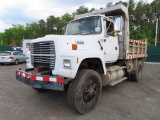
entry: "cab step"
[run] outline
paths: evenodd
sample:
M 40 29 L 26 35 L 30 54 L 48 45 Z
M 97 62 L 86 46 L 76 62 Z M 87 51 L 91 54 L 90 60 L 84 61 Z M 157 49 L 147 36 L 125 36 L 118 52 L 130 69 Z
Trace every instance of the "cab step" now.
M 127 79 L 127 77 L 124 77 L 120 79 L 110 83 L 110 84 L 108 85 L 113 86 Z

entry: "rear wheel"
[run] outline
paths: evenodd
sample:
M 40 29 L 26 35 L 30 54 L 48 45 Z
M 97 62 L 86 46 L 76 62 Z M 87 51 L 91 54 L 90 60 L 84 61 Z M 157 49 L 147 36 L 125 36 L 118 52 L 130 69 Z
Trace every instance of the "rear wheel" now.
M 4 65 L 4 63 L 1 63 L 1 65 Z
M 130 75 L 130 79 L 134 81 L 139 82 L 142 78 L 143 64 L 141 61 L 139 61 L 137 66 L 137 70 L 132 74 Z
M 70 82 L 69 88 L 68 89 L 67 98 L 68 96 L 68 101 L 69 105 L 75 109 L 79 112 L 83 114 L 85 114 L 92 110 L 95 106 L 100 96 L 102 87 L 101 80 L 99 75 L 96 71 L 85 69 L 84 70 L 80 70 L 77 74 L 76 78 Z
M 20 62 L 16 59 L 14 63 L 16 65 Z

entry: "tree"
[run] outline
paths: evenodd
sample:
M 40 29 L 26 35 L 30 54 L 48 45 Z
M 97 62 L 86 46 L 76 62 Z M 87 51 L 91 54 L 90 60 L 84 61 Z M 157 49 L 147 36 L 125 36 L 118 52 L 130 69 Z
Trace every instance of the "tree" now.
M 61 35 L 64 28 L 67 24 L 69 21 L 73 20 L 72 14 L 71 16 L 69 13 L 67 13 L 63 15 L 60 19 L 59 24 L 61 32 Z
M 88 8 L 83 5 L 84 6 L 80 6 L 77 10 L 76 8 L 76 11 L 73 13 L 78 15 L 81 14 L 88 13 L 89 12 Z
M 5 33 L 0 33 L 0 45 L 3 45 L 3 41 L 4 37 L 3 38 L 4 34 Z
M 65 14 L 61 17 L 61 26 L 64 27 L 69 21 L 73 20 L 72 14 L 71 16 L 69 13 L 67 13 Z
M 47 20 L 46 24 L 47 28 L 47 34 L 56 34 L 57 32 L 58 27 L 59 29 L 59 23 L 60 19 L 58 16 L 57 18 L 52 15 L 48 17 Z
M 8 45 L 12 43 L 12 42 L 16 42 L 19 43 L 17 44 L 21 46 L 23 37 L 24 35 L 25 29 L 23 25 L 12 25 L 12 28 L 6 29 L 5 28 L 5 33 L 2 34 L 1 44 L 2 42 L 4 46 L 5 45 Z
M 128 3 L 126 2 L 118 1 L 120 2 L 116 2 L 115 5 L 120 4 L 122 4 L 127 7 L 128 5 Z
M 95 8 L 92 8 L 88 11 L 90 12 L 95 11 Z
M 46 28 L 46 24 L 44 20 L 42 19 L 38 21 L 38 22 L 40 29 L 40 36 L 44 36 L 46 32 L 45 33 Z
M 32 39 L 39 37 L 40 37 L 40 27 L 38 23 L 37 22 L 33 22 L 29 24 L 27 22 L 26 27 L 26 32 L 25 30 L 26 33 L 25 38 Z
M 110 7 L 114 5 L 112 4 L 114 3 L 110 2 L 108 3 L 107 3 L 106 7 Z

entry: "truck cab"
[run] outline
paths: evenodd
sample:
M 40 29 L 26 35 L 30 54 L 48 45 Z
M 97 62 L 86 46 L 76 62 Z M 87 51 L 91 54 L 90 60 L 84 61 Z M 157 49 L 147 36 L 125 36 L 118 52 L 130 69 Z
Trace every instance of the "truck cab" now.
M 65 36 L 66 35 L 76 35 L 87 36 L 91 36 L 95 38 L 97 38 L 97 40 L 94 40 L 92 37 L 92 42 L 98 42 L 100 48 L 104 53 L 104 58 L 105 62 L 114 62 L 118 60 L 119 53 L 118 40 L 116 28 L 119 26 L 116 26 L 115 22 L 114 22 L 116 18 L 113 19 L 105 16 L 104 15 L 100 15 L 96 14 L 98 15 L 93 15 L 77 19 L 70 22 L 68 24 L 66 28 Z

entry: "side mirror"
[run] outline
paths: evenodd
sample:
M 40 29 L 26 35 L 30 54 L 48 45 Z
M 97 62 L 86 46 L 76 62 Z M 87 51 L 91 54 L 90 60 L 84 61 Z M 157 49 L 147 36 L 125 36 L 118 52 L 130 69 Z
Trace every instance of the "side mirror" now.
M 114 23 L 114 29 L 116 32 L 120 32 L 122 29 L 122 16 L 118 17 L 116 17 Z

